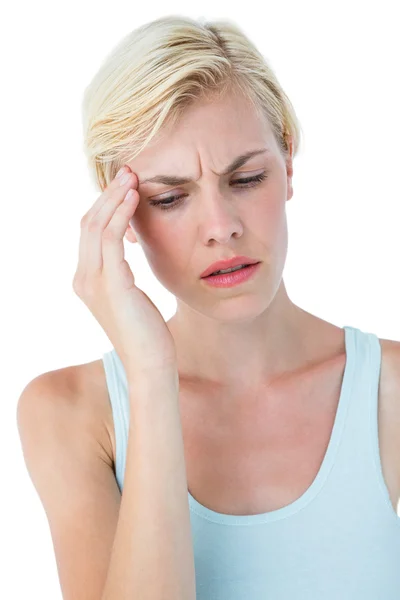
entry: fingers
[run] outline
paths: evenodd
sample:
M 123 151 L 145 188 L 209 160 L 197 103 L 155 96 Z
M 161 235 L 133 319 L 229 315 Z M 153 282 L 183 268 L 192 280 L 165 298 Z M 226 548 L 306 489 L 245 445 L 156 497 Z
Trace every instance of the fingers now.
M 107 254 L 111 258 L 114 251 L 114 256 L 123 255 L 123 246 L 122 239 L 129 225 L 129 221 L 137 205 L 139 198 L 138 191 L 134 189 L 138 182 L 137 176 L 130 171 L 129 167 L 125 166 L 125 170 L 130 176 L 126 182 L 120 185 L 123 176 L 119 179 L 115 178 L 98 198 L 81 222 L 81 232 L 78 268 L 74 280 L 86 281 L 88 277 L 101 274 L 103 266 L 103 238 L 106 228 L 110 227 L 110 232 L 105 235 L 110 238 L 120 235 L 121 242 L 119 252 L 114 250 Z M 133 189 L 133 201 L 122 203 L 129 189 Z M 119 233 L 124 226 L 123 233 Z
M 109 270 L 110 276 L 118 271 L 118 267 L 124 260 L 124 250 L 123 239 L 126 231 L 129 225 L 129 221 L 134 213 L 139 202 L 139 192 L 131 187 L 126 192 L 132 191 L 132 195 L 127 199 L 125 195 L 122 201 L 111 216 L 100 240 L 103 265 L 103 270 Z
M 121 189 L 125 187 L 125 183 L 121 188 L 120 184 L 125 175 L 130 174 L 130 180 L 133 180 L 133 186 L 137 189 L 138 179 L 136 174 L 131 171 L 128 165 L 123 165 L 123 172 L 122 176 L 118 178 L 116 177 L 111 181 L 107 187 L 94 203 L 89 210 L 84 216 L 82 220 L 87 224 L 98 212 L 101 207 L 105 204 L 112 194 L 119 193 Z

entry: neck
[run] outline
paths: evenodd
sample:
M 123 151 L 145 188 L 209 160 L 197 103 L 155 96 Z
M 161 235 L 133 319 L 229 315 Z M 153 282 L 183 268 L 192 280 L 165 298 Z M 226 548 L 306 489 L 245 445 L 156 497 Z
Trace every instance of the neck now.
M 180 377 L 186 381 L 227 391 L 245 392 L 264 386 L 269 386 L 298 370 L 321 354 L 321 341 L 328 331 L 332 333 L 332 325 L 303 310 L 291 302 L 282 281 L 278 291 L 267 309 L 253 317 L 246 319 L 219 320 L 212 318 L 179 303 L 177 312 L 167 324 L 175 341 Z

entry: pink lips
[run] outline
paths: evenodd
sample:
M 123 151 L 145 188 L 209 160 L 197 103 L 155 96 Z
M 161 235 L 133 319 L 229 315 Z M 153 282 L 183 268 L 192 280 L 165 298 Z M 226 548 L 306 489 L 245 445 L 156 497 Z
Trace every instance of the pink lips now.
M 258 263 L 259 261 L 255 259 L 245 256 L 236 256 L 226 260 L 220 260 L 212 264 L 202 273 L 200 277 L 202 278 L 206 277 L 212 273 L 219 270 L 224 270 L 235 267 L 241 265 L 249 265 Z
M 214 275 L 210 275 L 202 279 L 209 285 L 216 287 L 231 287 L 243 283 L 247 281 L 254 275 L 257 273 L 261 264 L 262 263 L 258 262 L 233 272 L 224 274 Z

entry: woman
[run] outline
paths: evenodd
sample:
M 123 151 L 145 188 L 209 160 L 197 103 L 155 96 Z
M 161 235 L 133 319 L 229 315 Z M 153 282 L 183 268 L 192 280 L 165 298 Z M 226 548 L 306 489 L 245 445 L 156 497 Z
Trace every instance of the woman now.
M 400 593 L 400 522 L 395 511 L 400 493 L 399 436 L 399 344 L 349 326 L 340 328 L 300 308 L 289 299 L 282 277 L 287 251 L 286 202 L 292 199 L 293 160 L 299 148 L 300 128 L 293 107 L 261 54 L 239 29 L 230 22 L 204 23 L 181 17 L 165 17 L 136 29 L 112 52 L 86 90 L 84 106 L 85 149 L 92 174 L 102 193 L 82 220 L 79 261 L 73 287 L 109 336 L 114 348 L 97 361 L 40 375 L 26 387 L 19 403 L 19 424 L 26 462 L 49 518 L 64 598 L 239 599 L 396 599 Z M 135 284 L 134 275 L 124 257 L 123 239 L 140 244 L 155 276 L 177 298 L 177 313 L 166 323 L 150 299 Z M 236 268 L 233 274 L 209 275 L 228 268 Z

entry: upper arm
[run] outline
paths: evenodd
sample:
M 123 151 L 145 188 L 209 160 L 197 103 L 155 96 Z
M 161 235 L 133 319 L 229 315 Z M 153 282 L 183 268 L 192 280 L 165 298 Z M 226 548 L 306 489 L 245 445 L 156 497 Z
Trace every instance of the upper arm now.
M 26 467 L 46 513 L 52 537 L 59 578 L 64 600 L 100 600 L 106 579 L 118 518 L 121 496 L 110 461 L 95 434 L 95 415 L 88 409 L 83 399 L 79 400 L 53 371 L 39 376 L 28 384 L 19 398 L 17 412 L 18 428 Z

